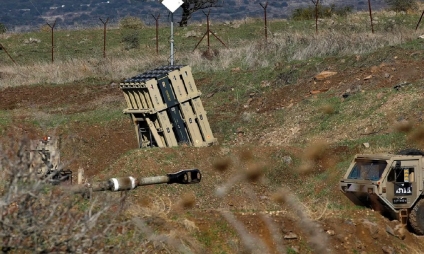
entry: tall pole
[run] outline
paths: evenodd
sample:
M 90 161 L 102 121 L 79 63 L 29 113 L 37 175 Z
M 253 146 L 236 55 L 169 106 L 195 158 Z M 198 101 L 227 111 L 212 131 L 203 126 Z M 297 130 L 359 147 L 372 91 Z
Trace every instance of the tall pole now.
M 417 30 L 422 19 L 424 15 L 424 11 L 423 11 L 419 20 L 416 26 L 415 30 Z
M 48 22 L 47 24 L 51 29 L 51 61 L 54 62 L 54 28 L 56 24 L 56 19 L 54 23 L 52 24 L 54 25 L 50 25 Z
M 174 46 L 173 29 L 173 12 L 171 12 L 171 34 L 170 45 L 171 49 L 170 56 L 170 65 L 172 66 L 174 63 Z
M 373 23 L 372 14 L 371 4 L 371 0 L 368 0 L 369 12 L 370 19 L 371 25 L 372 33 L 374 33 Z
M 208 44 L 208 53 L 209 55 L 210 45 L 210 37 L 209 35 L 211 34 L 217 39 L 227 48 L 228 48 L 222 40 L 218 38 L 214 32 L 210 30 L 210 22 L 209 20 L 210 10 L 209 10 L 207 15 L 203 10 L 203 12 L 207 17 L 207 30 L 206 32 L 200 40 L 195 47 L 193 51 L 196 50 L 197 47 L 201 42 L 204 38 L 206 36 L 207 36 Z
M 160 14 L 159 14 L 156 16 L 155 16 L 151 14 L 154 19 L 155 19 L 156 27 L 156 54 L 158 54 L 158 46 L 159 48 L 158 41 L 158 35 L 159 31 L 158 29 L 159 25 L 159 21 L 158 20 L 160 16 Z
M 104 21 L 100 18 L 99 18 L 102 23 L 103 23 L 104 27 L 103 35 L 104 35 L 103 53 L 103 57 L 106 58 L 106 27 L 109 20 L 109 16 L 106 21 Z
M 170 61 L 170 65 L 173 65 L 174 63 L 174 45 L 173 26 L 173 12 L 175 11 L 184 3 L 183 0 L 163 0 L 162 3 L 162 4 L 166 6 L 167 8 L 171 13 L 171 27 L 170 46 L 171 50 Z
M 207 16 L 207 32 L 208 30 L 207 35 L 207 43 L 208 47 L 207 52 L 209 56 L 210 54 L 210 36 L 209 34 L 210 28 L 209 17 L 210 11 L 209 9 Z
M 317 0 L 315 6 L 315 23 L 316 27 L 315 25 L 316 31 L 316 35 L 318 32 L 318 14 L 319 0 Z
M 54 24 L 51 28 L 51 46 L 52 44 L 51 49 L 51 61 L 54 62 Z
M 265 41 L 267 44 L 267 30 L 268 32 L 267 25 L 267 12 L 268 0 L 264 6 L 261 2 L 260 4 L 264 10 L 264 21 L 265 25 L 264 23 L 265 27 L 264 27 L 265 29 Z
M 104 34 L 103 32 L 104 36 L 103 51 L 103 57 L 106 58 L 106 23 L 108 22 L 105 22 L 104 25 L 104 32 L 103 30 Z

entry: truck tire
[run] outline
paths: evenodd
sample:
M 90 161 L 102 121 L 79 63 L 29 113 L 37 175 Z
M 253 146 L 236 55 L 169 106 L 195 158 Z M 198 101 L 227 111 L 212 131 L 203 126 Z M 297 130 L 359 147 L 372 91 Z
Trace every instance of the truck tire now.
M 403 149 L 405 150 L 401 150 L 396 154 L 401 155 L 420 155 L 424 156 L 424 152 L 418 149 Z
M 415 205 L 411 211 L 410 215 L 409 216 L 409 222 L 415 233 L 419 235 L 424 235 L 424 199 L 420 199 Z

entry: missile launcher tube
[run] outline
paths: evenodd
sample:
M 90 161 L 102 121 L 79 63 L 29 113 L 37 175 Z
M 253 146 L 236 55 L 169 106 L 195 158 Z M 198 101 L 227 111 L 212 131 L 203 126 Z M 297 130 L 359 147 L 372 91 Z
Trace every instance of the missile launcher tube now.
M 98 191 L 126 191 L 135 189 L 139 186 L 143 186 L 157 184 L 171 184 L 175 183 L 182 184 L 193 184 L 201 182 L 201 172 L 197 169 L 189 169 L 187 170 L 182 170 L 178 172 L 174 173 L 170 173 L 164 176 L 157 176 L 140 178 L 138 179 L 131 176 L 127 177 L 112 178 L 106 181 L 101 181 L 83 185 L 77 185 L 66 188 L 71 192 L 74 193 L 100 192 Z

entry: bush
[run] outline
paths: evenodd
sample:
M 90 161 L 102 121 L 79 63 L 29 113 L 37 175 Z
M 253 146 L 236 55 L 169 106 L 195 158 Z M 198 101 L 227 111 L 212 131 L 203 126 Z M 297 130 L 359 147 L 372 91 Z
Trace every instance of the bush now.
M 402 11 L 406 12 L 409 10 L 411 10 L 417 8 L 418 6 L 415 0 L 386 0 L 387 5 L 389 6 L 389 10 L 391 10 L 397 12 L 402 12 Z
M 135 31 L 125 31 L 122 33 L 122 37 L 121 41 L 124 45 L 124 48 L 127 50 L 139 48 L 140 43 L 139 38 L 139 34 Z
M 0 34 L 2 34 L 6 32 L 7 30 L 6 26 L 2 23 L 0 23 Z
M 318 7 L 318 14 L 319 18 L 330 18 L 334 15 L 343 16 L 345 16 L 352 12 L 352 7 L 350 6 L 337 7 L 336 5 L 332 4 L 328 6 L 324 6 L 320 5 Z M 310 7 L 296 9 L 292 14 L 291 18 L 294 20 L 311 20 L 315 19 L 315 6 L 308 6 Z
M 134 30 L 138 29 L 142 29 L 144 26 L 144 25 L 141 19 L 136 17 L 128 16 L 120 20 L 120 21 L 119 25 L 121 29 L 134 29 Z
M 334 7 L 333 13 L 339 16 L 346 16 L 351 13 L 352 13 L 353 9 L 353 7 L 351 6 L 343 6 L 345 7 L 335 8 Z
M 52 29 L 51 28 L 51 27 L 46 24 L 40 27 L 40 29 L 41 32 L 46 32 L 50 33 Z
M 12 141 L 5 148 L 0 144 L 0 246 L 2 253 L 74 253 L 79 252 L 83 253 L 98 252 L 110 252 L 109 239 L 116 236 L 116 228 L 125 225 L 118 217 L 119 213 L 114 210 L 114 206 L 119 206 L 121 202 L 119 199 L 113 200 L 101 200 L 100 203 L 97 199 L 88 200 L 80 195 L 73 195 L 64 189 L 49 184 L 47 180 L 39 180 L 35 173 L 37 169 L 31 172 L 30 167 L 31 161 L 27 152 L 29 145 L 28 140 L 17 144 Z M 127 242 L 121 241 L 114 244 L 117 249 Z

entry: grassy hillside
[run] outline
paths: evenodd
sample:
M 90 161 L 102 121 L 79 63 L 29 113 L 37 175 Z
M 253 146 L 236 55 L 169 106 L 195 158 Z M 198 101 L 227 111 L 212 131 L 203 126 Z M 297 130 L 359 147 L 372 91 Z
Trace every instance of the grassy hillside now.
M 117 176 L 140 176 L 160 175 L 186 168 L 199 168 L 203 174 L 202 183 L 195 185 L 170 185 L 150 186 L 120 195 L 115 193 L 98 193 L 91 200 L 74 198 L 49 186 L 37 192 L 41 197 L 49 196 L 51 200 L 37 199 L 32 207 L 23 205 L 30 196 L 32 185 L 14 199 L 6 199 L 13 189 L 2 180 L 4 218 L 23 226 L 12 233 L 20 237 L 31 222 L 22 222 L 16 214 L 35 214 L 48 221 L 47 210 L 58 211 L 56 225 L 76 225 L 55 233 L 63 237 L 49 239 L 50 234 L 31 231 L 30 237 L 20 242 L 10 234 L 2 236 L 4 246 L 22 246 L 23 251 L 34 249 L 50 251 L 115 252 L 119 249 L 132 253 L 204 253 L 379 253 L 387 248 L 400 253 L 418 253 L 424 244 L 421 239 L 406 231 L 404 240 L 388 233 L 387 227 L 395 228 L 396 224 L 372 210 L 355 207 L 338 190 L 338 182 L 355 153 L 394 152 L 404 148 L 424 148 L 424 76 L 423 72 L 424 40 L 417 37 L 424 33 L 422 26 L 414 31 L 421 13 L 404 15 L 382 12 L 374 16 L 374 34 L 370 28 L 367 13 L 321 20 L 317 35 L 313 21 L 269 20 L 268 43 L 264 41 L 263 20 L 245 20 L 229 23 L 213 23 L 211 29 L 227 47 L 211 35 L 211 49 L 207 52 L 206 39 L 194 50 L 206 30 L 205 24 L 195 24 L 175 30 L 176 64 L 191 65 L 213 133 L 220 143 L 206 148 L 183 147 L 160 149 L 136 149 L 135 135 L 131 121 L 121 111 L 126 107 L 123 96 L 117 85 L 121 80 L 169 63 L 169 27 L 159 27 L 159 55 L 155 47 L 155 27 L 146 27 L 136 30 L 111 26 L 107 32 L 107 57 L 103 59 L 103 29 L 55 31 L 54 63 L 51 62 L 50 34 L 48 29 L 32 33 L 0 35 L 3 45 L 17 64 L 13 64 L 3 50 L 0 63 L 0 124 L 3 180 L 10 174 L 11 165 L 22 165 L 15 141 L 55 134 L 61 138 L 61 160 L 74 171 L 82 167 L 89 182 Z M 332 71 L 335 75 L 322 79 L 316 76 L 323 71 Z

